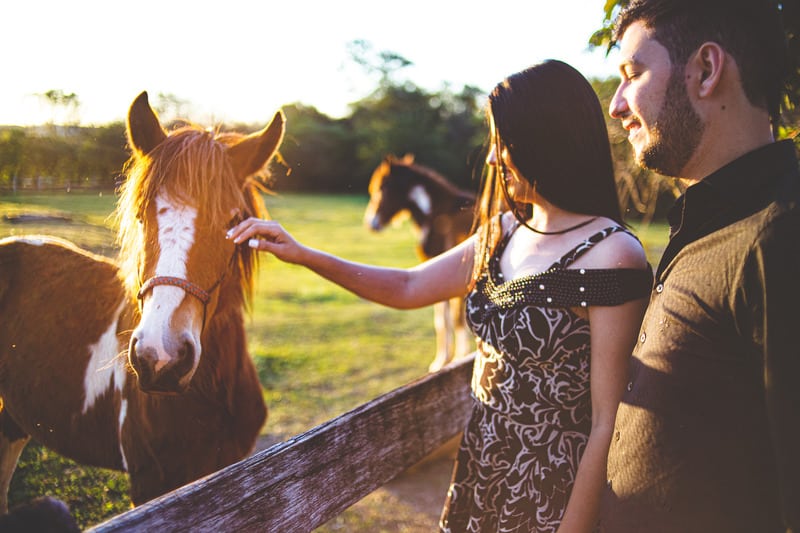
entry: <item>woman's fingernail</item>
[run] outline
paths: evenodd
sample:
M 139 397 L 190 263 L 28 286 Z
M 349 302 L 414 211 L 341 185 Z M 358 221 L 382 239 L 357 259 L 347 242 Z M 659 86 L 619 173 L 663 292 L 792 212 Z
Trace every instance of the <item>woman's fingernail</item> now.
M 257 239 L 250 239 L 248 242 L 249 247 L 254 248 L 258 248 L 259 246 L 259 240 Z
M 230 239 L 231 236 L 233 232 L 233 229 L 231 229 L 226 232 L 226 239 Z

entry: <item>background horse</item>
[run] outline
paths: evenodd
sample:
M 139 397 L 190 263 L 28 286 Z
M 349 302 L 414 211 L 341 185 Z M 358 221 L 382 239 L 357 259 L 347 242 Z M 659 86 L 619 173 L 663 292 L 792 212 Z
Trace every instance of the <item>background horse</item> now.
M 473 193 L 459 189 L 432 169 L 415 163 L 412 155 L 407 154 L 402 160 L 391 155 L 385 157 L 373 173 L 369 186 L 370 199 L 364 215 L 364 224 L 374 231 L 379 231 L 398 217 L 409 214 L 420 235 L 417 247 L 417 254 L 421 261 L 433 257 L 456 245 L 467 238 L 471 231 L 475 198 Z M 437 371 L 457 357 L 463 356 L 474 350 L 474 343 L 465 321 L 464 301 L 462 297 L 434 304 L 434 324 L 436 332 L 437 351 L 434 360 L 429 366 L 429 371 Z
M 233 463 L 250 453 L 267 416 L 257 372 L 248 352 L 243 323 L 243 307 L 251 292 L 255 255 L 225 239 L 226 228 L 241 217 L 267 215 L 258 190 L 250 177 L 267 164 L 282 140 L 285 120 L 279 111 L 266 129 L 251 135 L 215 134 L 190 126 L 166 134 L 143 92 L 130 107 L 127 127 L 132 156 L 116 211 L 119 227 L 119 264 L 53 238 L 11 238 L 0 241 L 0 478 L 0 511 L 6 512 L 8 485 L 22 450 L 30 438 L 77 462 L 129 472 L 133 504 L 138 504 Z

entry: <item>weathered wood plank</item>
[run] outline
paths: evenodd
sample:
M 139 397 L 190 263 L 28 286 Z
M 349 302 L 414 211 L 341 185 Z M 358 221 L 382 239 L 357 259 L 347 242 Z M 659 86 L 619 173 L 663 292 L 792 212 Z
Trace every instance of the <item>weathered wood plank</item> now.
M 395 390 L 290 440 L 273 446 L 231 466 L 104 522 L 90 530 L 96 533 L 143 531 L 241 531 L 308 532 L 328 521 L 420 460 L 463 429 L 470 411 L 469 386 L 473 355 L 442 370 Z

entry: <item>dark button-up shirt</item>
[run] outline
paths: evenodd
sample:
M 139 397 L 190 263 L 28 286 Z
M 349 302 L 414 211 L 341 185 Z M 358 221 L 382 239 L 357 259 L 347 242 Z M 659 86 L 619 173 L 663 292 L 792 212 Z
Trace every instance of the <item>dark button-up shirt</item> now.
M 630 379 L 619 408 L 608 461 L 608 482 L 601 504 L 601 530 L 606 532 L 761 533 L 800 531 L 800 206 L 800 173 L 794 147 L 790 141 L 770 144 L 743 156 L 687 189 L 670 214 L 671 238 L 659 265 L 632 362 Z

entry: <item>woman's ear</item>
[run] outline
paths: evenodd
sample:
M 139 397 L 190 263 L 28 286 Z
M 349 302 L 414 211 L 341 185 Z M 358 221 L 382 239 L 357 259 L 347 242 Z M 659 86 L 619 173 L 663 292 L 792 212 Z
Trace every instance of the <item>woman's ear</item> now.
M 690 88 L 693 84 L 696 96 L 700 98 L 707 98 L 713 95 L 717 89 L 723 77 L 724 70 L 727 64 L 725 51 L 720 45 L 715 42 L 706 42 L 701 45 L 690 58 L 687 64 L 687 78 L 691 83 Z

